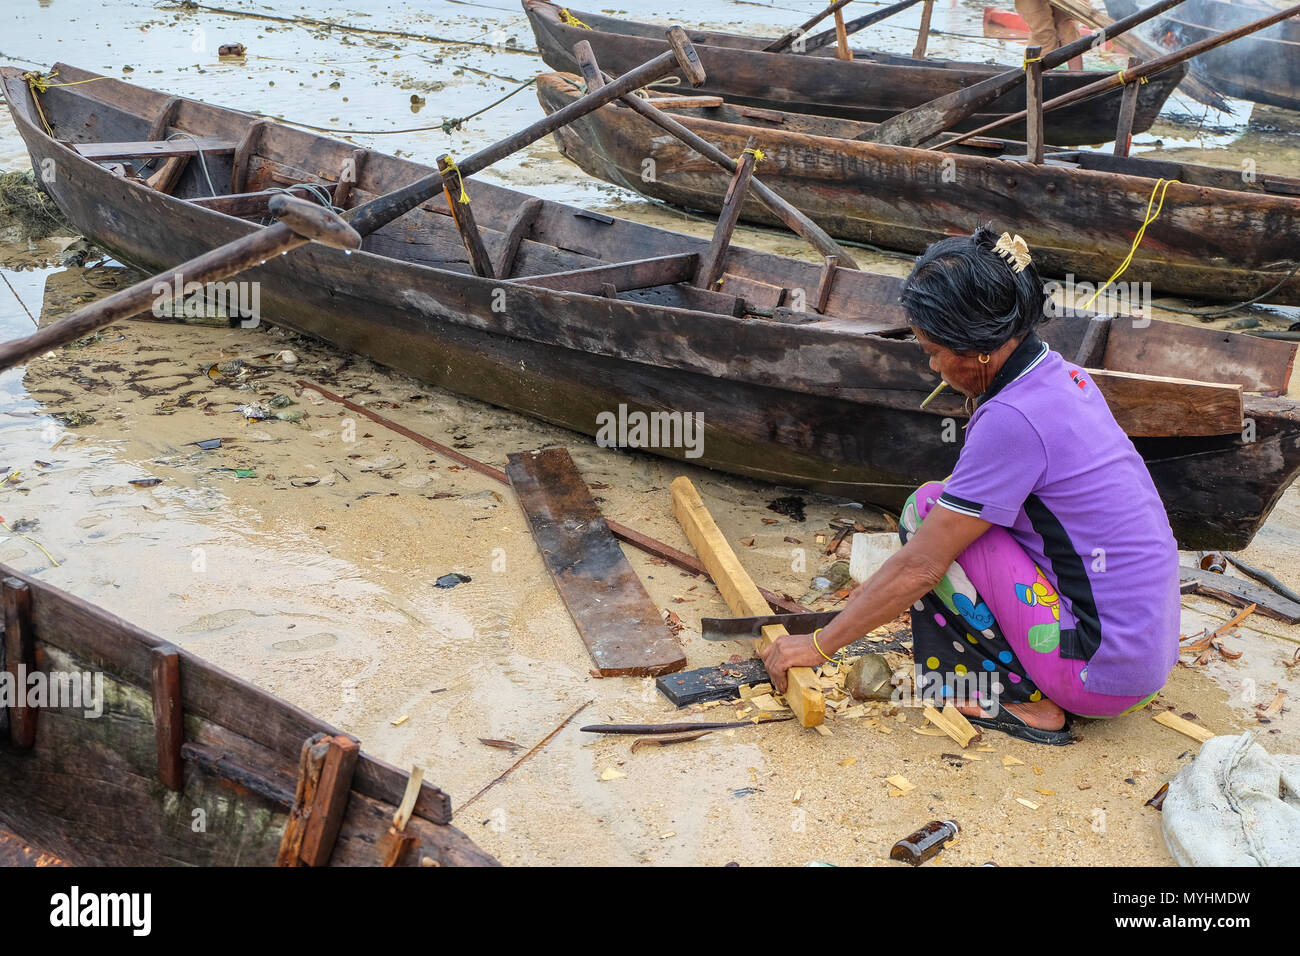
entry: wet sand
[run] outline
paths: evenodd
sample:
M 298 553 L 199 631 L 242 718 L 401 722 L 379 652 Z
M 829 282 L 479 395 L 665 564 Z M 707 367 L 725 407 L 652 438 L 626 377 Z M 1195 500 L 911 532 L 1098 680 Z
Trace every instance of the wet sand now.
M 555 444 L 568 446 L 606 515 L 688 550 L 670 510 L 669 481 L 689 474 L 732 542 L 755 538 L 741 558 L 759 583 L 800 596 L 830 559 L 812 557 L 832 518 L 864 518 L 863 509 L 810 495 L 803 524 L 766 510 L 780 489 L 596 445 L 588 439 L 437 390 L 269 326 L 251 330 L 130 322 L 0 377 L 0 465 L 20 474 L 0 485 L 0 517 L 28 530 L 0 539 L 0 558 L 171 639 L 358 736 L 368 750 L 403 767 L 416 763 L 461 806 L 518 758 L 477 740 L 500 737 L 531 747 L 587 701 L 577 720 L 455 821 L 503 863 L 881 864 L 894 841 L 932 818 L 956 818 L 964 832 L 932 865 L 1170 863 L 1148 798 L 1195 753 L 1196 743 L 1152 722 L 1149 712 L 1080 726 L 1081 743 L 1065 748 L 1034 747 L 991 733 L 958 760 L 951 740 L 919 735 L 920 714 L 911 708 L 880 721 L 832 720 L 828 738 L 785 724 L 720 732 L 688 744 L 630 752 L 631 740 L 579 734 L 581 723 L 720 718 L 741 709 L 727 704 L 700 714 L 678 713 L 646 680 L 598 680 L 509 490 L 296 386 L 313 380 L 413 429 L 499 467 L 508 453 Z M 514 84 L 456 71 L 463 64 L 524 80 L 538 67 L 535 58 L 474 48 L 338 35 L 263 22 L 183 14 L 118 3 L 77 15 L 75 42 L 42 35 L 57 11 L 40 7 L 22 13 L 37 40 L 20 54 L 111 71 L 168 91 L 359 129 L 431 125 L 486 105 Z M 1253 616 L 1230 643 L 1242 659 L 1175 670 L 1160 702 L 1218 732 L 1254 729 L 1272 752 L 1297 751 L 1295 715 L 1257 724 L 1251 710 L 1289 682 L 1282 661 L 1300 648 L 1300 629 Z M 0 266 L 25 304 L 44 324 L 128 280 L 117 270 L 57 266 L 68 239 L 0 245 Z M 530 192 L 702 235 L 712 227 L 588 179 L 543 141 L 489 175 Z M 727 613 L 713 586 L 628 548 L 628 555 L 657 606 L 677 612 L 690 668 L 749 653 L 748 648 L 699 640 L 698 618 Z M 435 17 L 357 0 L 349 21 L 442 35 L 532 39 L 514 8 L 439 4 Z M 529 90 L 458 131 L 352 139 L 429 160 L 449 148 L 460 154 L 521 126 L 540 112 Z M 1196 150 L 1203 160 L 1238 166 L 1243 154 L 1266 156 L 1262 169 L 1300 174 L 1294 138 L 1241 125 L 1236 135 L 1175 140 L 1160 129 L 1161 150 Z M 1243 558 L 1299 589 L 1300 496 L 1291 488 Z M 775 34 L 815 6 L 789 3 L 795 14 L 716 0 L 681 15 Z M 303 420 L 246 423 L 238 407 L 285 394 Z M 1207 599 L 1185 598 L 1184 632 L 1227 621 L 1233 609 Z M 0 331 L 7 339 L 33 327 L 7 288 L 0 290 Z M 0 116 L 0 170 L 27 165 L 8 115 Z M 742 228 L 738 242 L 803 255 L 799 240 Z M 944 37 L 969 57 L 998 51 L 1010 63 L 1018 47 Z M 216 63 L 215 43 L 241 41 L 251 50 L 242 67 Z M 962 26 L 976 8 L 938 6 L 936 24 Z M 872 267 L 902 275 L 906 261 L 865 255 Z M 902 773 L 917 789 L 894 797 L 889 775 Z M 451 571 L 472 579 L 450 590 L 433 583 Z M 196 24 L 208 32 L 206 54 L 189 48 Z M 791 569 L 794 546 L 808 548 L 807 570 Z M 96 37 L 95 18 L 131 25 Z M 350 13 L 334 4 L 311 12 L 322 19 Z M 207 452 L 189 443 L 216 437 L 230 440 Z M 911 48 L 902 28 L 881 46 Z M 208 374 L 241 358 L 243 374 Z M 298 358 L 291 367 L 274 358 L 286 348 Z M 428 101 L 412 114 L 412 92 Z M 627 776 L 601 781 L 609 767 Z

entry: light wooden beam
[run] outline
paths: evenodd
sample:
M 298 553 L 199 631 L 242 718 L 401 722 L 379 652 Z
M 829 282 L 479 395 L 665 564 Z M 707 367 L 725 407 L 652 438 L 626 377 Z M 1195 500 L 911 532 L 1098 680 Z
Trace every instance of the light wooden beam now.
M 769 614 L 768 605 L 711 516 L 691 481 L 683 476 L 674 480 L 671 485 L 674 513 L 699 557 L 735 616 L 757 616 Z M 812 668 L 799 667 L 788 670 L 787 703 L 804 727 L 821 725 L 825 718 L 825 703 L 819 682 Z M 762 629 L 762 636 L 757 643 L 759 649 L 766 648 L 788 632 L 783 625 L 770 625 Z

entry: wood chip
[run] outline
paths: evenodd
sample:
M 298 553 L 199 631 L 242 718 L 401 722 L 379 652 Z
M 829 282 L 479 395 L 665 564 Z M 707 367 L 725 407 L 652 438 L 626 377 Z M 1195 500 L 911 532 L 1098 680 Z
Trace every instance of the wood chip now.
M 928 726 L 919 728 L 912 728 L 913 732 L 919 735 L 926 736 L 942 736 L 946 737 L 950 736 L 946 731 L 936 726 Z
M 956 707 L 950 704 L 945 707 L 942 713 L 927 704 L 923 711 L 924 717 L 957 743 L 964 749 L 978 733 Z
M 1055 795 L 1055 791 L 1047 789 L 1039 788 L 1034 788 L 1036 793 L 1037 792 L 1041 794 L 1047 796 Z
M 739 694 L 741 700 L 749 700 L 752 698 L 772 694 L 774 689 L 770 683 L 765 682 L 753 685 L 742 685 L 738 688 Z
M 761 711 L 768 712 L 779 712 L 788 710 L 787 706 L 779 701 L 770 694 L 764 694 L 759 696 L 750 698 L 748 703 Z
M 515 742 L 501 739 L 478 738 L 480 743 L 493 748 L 506 750 L 512 753 L 518 750 L 524 749 L 522 745 Z
M 404 715 L 400 717 L 392 720 L 390 722 L 392 726 L 400 726 L 409 720 L 409 715 Z
M 1004 767 L 1008 767 L 1018 765 L 1024 765 L 1023 761 L 1009 754 L 1003 756 L 1002 764 Z
M 793 803 L 798 803 L 801 797 L 802 793 L 802 788 L 798 788 L 793 798 Z
M 1169 711 L 1154 715 L 1153 719 L 1163 725 L 1177 731 L 1202 743 L 1217 735 L 1208 729 L 1184 719 Z
M 839 765 L 843 768 L 847 768 L 851 766 L 856 763 L 858 758 L 855 756 L 851 756 L 840 762 Z
M 1032 770 L 1035 775 L 1042 775 L 1045 771 L 1040 767 L 1036 765 L 1032 765 Z
M 906 778 L 898 774 L 886 778 L 886 782 L 898 789 L 903 794 L 915 789 L 915 785 L 909 782 Z
M 1025 798 L 1021 798 L 1017 797 L 1015 801 L 1032 810 L 1036 810 L 1039 809 L 1039 804 L 1033 802 Z
M 833 736 L 833 734 L 829 727 L 824 724 L 817 724 L 813 729 L 823 737 L 828 737 Z
M 1281 712 L 1287 694 L 1287 690 L 1278 690 L 1273 699 L 1266 708 L 1262 705 L 1256 708 L 1259 712 L 1259 716 L 1266 718 L 1272 718 Z
M 600 776 L 600 781 L 611 781 L 617 779 L 624 778 L 628 775 L 612 767 L 607 767 Z
M 660 835 L 659 839 L 663 840 L 666 839 L 671 838 L 676 836 L 675 831 L 669 831 Z

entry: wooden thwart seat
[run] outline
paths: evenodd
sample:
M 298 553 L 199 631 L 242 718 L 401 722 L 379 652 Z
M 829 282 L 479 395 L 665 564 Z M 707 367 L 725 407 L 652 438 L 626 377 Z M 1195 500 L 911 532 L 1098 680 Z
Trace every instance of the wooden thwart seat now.
M 234 154 L 237 143 L 215 137 L 197 137 L 193 140 L 185 138 L 167 141 L 162 140 L 127 142 L 73 144 L 73 148 L 79 155 L 97 162 L 113 160 L 188 157 L 196 155 L 200 150 L 206 154 Z
M 513 284 L 536 286 L 561 291 L 592 295 L 602 295 L 606 284 L 612 285 L 617 292 L 626 291 L 691 281 L 698 266 L 699 255 L 695 253 L 682 253 L 621 263 L 607 264 L 564 272 L 524 277 L 508 280 Z

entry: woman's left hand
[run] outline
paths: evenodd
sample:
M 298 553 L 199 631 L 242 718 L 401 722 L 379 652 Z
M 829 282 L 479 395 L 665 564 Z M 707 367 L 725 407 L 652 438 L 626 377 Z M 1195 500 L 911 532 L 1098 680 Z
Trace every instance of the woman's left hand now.
M 812 634 L 789 634 L 781 637 L 759 653 L 771 678 L 775 690 L 784 695 L 788 685 L 788 669 L 792 667 L 813 667 L 825 662 L 825 658 L 820 654 L 814 645 Z

